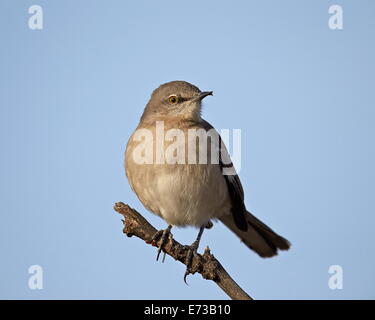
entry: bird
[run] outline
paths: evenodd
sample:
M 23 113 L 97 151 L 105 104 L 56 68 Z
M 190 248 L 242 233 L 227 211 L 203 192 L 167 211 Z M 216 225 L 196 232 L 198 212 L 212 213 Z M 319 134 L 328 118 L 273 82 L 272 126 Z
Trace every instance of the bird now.
M 147 210 L 165 220 L 169 226 L 165 229 L 157 231 L 152 240 L 159 242 L 157 260 L 165 243 L 171 235 L 172 226 L 181 227 L 192 226 L 199 229 L 197 237 L 188 248 L 184 281 L 191 272 L 192 259 L 197 253 L 204 229 L 210 229 L 214 222 L 220 221 L 227 227 L 249 248 L 263 258 L 272 257 L 278 254 L 278 250 L 289 250 L 291 243 L 275 232 L 246 209 L 243 187 L 225 146 L 219 134 L 210 123 L 202 118 L 202 100 L 207 97 L 213 95 L 213 91 L 201 91 L 197 86 L 185 81 L 176 80 L 162 84 L 153 91 L 136 128 L 130 137 L 126 146 L 124 163 L 126 176 L 132 189 Z M 210 143 L 201 143 L 200 136 L 195 132 L 203 133 Z

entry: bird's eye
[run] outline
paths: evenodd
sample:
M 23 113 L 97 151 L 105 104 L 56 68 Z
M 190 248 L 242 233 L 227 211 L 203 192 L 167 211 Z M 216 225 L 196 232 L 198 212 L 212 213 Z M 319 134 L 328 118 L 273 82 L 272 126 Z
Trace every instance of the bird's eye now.
M 174 104 L 176 104 L 178 101 L 178 97 L 174 95 L 170 96 L 168 99 L 169 103 Z

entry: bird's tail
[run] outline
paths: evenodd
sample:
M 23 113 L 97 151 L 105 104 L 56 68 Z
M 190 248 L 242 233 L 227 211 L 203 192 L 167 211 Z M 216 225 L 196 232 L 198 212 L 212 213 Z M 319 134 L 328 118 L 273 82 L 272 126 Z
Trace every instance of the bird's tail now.
M 240 238 L 245 245 L 256 252 L 259 256 L 264 257 L 271 257 L 277 255 L 278 249 L 283 250 L 287 250 L 291 247 L 289 241 L 275 233 L 275 232 L 249 212 L 245 214 L 248 226 L 247 231 L 241 231 L 236 225 L 232 216 L 233 215 L 228 215 L 221 218 L 220 219 L 226 226 Z

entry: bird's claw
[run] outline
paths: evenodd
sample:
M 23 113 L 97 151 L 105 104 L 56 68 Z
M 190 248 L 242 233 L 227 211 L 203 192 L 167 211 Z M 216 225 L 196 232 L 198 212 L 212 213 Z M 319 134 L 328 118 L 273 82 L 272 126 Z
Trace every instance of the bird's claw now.
M 172 226 L 168 226 L 165 230 L 160 230 L 156 232 L 151 241 L 152 244 L 157 246 L 157 242 L 160 241 L 160 243 L 158 246 L 158 250 L 156 260 L 158 261 L 160 254 L 163 249 L 164 246 L 167 242 L 169 238 L 172 238 L 171 230 Z M 164 255 L 162 261 L 163 263 L 165 260 L 166 253 L 164 251 Z
M 190 246 L 188 246 L 188 250 L 185 261 L 186 266 L 186 270 L 184 276 L 184 283 L 188 285 L 187 281 L 186 280 L 188 275 L 192 273 L 192 270 L 191 270 L 193 258 L 197 253 L 199 243 L 198 241 L 194 241 L 194 243 Z

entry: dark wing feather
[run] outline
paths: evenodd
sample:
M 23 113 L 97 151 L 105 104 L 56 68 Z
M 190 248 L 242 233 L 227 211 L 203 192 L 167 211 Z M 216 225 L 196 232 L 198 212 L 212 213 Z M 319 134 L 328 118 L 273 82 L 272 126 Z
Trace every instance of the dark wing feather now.
M 244 231 L 248 231 L 248 224 L 246 219 L 246 215 L 247 211 L 244 202 L 244 192 L 239 178 L 237 174 L 231 175 L 223 175 L 224 179 L 225 179 L 227 184 L 232 206 L 231 210 L 232 214 L 235 224 L 240 230 Z M 227 161 L 230 163 L 224 163 L 222 156 L 224 154 L 226 159 L 230 160 L 229 154 L 224 144 L 221 139 L 219 133 L 219 163 L 221 171 L 225 168 L 231 168 L 234 170 L 232 161 Z M 214 129 L 207 121 L 203 120 L 202 119 L 204 128 L 207 130 Z

